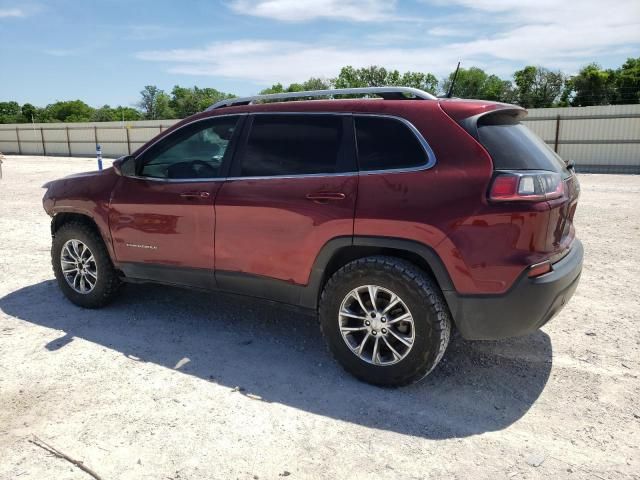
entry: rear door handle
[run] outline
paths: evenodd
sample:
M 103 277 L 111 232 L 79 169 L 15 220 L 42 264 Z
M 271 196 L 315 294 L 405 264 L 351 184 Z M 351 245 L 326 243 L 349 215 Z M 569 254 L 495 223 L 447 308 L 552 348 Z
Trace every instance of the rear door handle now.
M 330 192 L 318 192 L 316 193 L 310 193 L 306 195 L 306 198 L 317 203 L 326 203 L 329 201 L 343 200 L 347 197 L 344 193 Z
M 210 193 L 206 191 L 195 191 L 193 192 L 184 192 L 180 194 L 181 199 L 182 198 L 189 199 L 207 199 L 210 197 Z

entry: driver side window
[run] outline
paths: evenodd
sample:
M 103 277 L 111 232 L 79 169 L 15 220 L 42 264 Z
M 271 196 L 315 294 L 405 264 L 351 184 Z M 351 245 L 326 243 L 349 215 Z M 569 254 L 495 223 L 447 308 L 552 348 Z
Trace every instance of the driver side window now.
M 159 142 L 142 155 L 139 176 L 163 179 L 198 179 L 217 178 L 221 176 L 221 168 L 238 121 L 238 117 L 222 117 L 196 122 L 173 133 Z

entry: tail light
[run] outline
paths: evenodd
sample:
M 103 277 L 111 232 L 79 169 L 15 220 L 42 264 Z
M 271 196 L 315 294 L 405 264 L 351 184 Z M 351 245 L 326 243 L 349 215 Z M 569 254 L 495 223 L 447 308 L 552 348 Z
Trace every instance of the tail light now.
M 497 171 L 492 183 L 489 193 L 489 199 L 496 202 L 513 201 L 521 201 L 538 202 L 562 197 L 565 193 L 564 184 L 561 174 L 555 172 L 531 170 L 531 171 L 524 170 L 522 171 Z

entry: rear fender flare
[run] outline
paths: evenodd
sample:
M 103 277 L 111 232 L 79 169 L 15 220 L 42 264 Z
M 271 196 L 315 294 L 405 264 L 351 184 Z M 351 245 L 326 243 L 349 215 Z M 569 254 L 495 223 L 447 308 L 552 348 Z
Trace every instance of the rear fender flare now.
M 324 245 L 317 257 L 311 272 L 309 282 L 302 294 L 301 302 L 302 306 L 316 310 L 318 306 L 318 302 L 324 285 L 328 279 L 327 268 L 333 258 L 345 249 L 353 249 L 359 247 L 407 252 L 420 257 L 428 266 L 439 286 L 443 292 L 455 290 L 447 269 L 438 255 L 431 247 L 415 241 L 390 237 L 364 236 L 355 236 L 351 237 L 340 237 L 331 240 Z

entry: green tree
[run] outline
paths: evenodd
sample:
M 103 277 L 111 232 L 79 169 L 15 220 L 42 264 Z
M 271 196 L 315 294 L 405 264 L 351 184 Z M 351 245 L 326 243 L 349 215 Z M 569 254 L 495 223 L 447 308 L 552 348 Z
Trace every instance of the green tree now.
M 318 77 L 312 77 L 306 81 L 301 84 L 301 91 L 316 90 L 322 90 L 331 89 L 332 85 L 330 80 L 326 80 Z
M 134 108 L 130 107 L 119 106 L 115 108 L 114 107 L 113 111 L 115 115 L 115 119 L 118 121 L 133 121 L 142 120 L 143 117 L 140 111 Z
M 108 105 L 104 105 L 104 106 L 94 111 L 92 121 L 102 122 L 103 121 L 133 121 L 142 119 L 141 113 L 137 110 L 133 108 L 120 106 L 112 108 Z
M 273 85 L 260 91 L 260 94 L 271 94 L 295 92 L 314 90 L 323 90 L 331 88 L 331 83 L 329 81 L 313 77 L 302 83 L 292 83 L 286 88 L 280 83 L 273 84 Z
M 86 122 L 92 120 L 94 109 L 80 100 L 73 100 L 71 101 L 60 101 L 47 105 L 41 115 L 39 115 L 41 121 L 76 122 Z
M 138 105 L 143 112 L 145 119 L 168 119 L 174 117 L 174 113 L 171 108 L 170 105 L 171 98 L 164 91 L 153 85 L 147 85 L 141 92 L 141 99 L 138 104 Z
M 198 111 L 198 101 L 193 93 L 193 89 L 181 87 L 177 85 L 172 89 L 171 98 L 169 105 L 173 110 L 177 118 L 184 118 Z
M 597 63 L 592 63 L 582 68 L 577 75 L 572 77 L 567 80 L 563 94 L 563 100 L 574 106 L 607 105 L 613 102 L 616 96 L 616 73 L 612 70 L 603 70 Z
M 616 70 L 616 77 L 615 81 L 616 85 L 616 91 L 615 102 L 621 104 L 635 104 L 640 103 L 640 57 L 636 58 L 628 58 L 624 64 L 620 68 Z
M 383 67 L 375 66 L 366 67 L 357 69 L 351 66 L 347 66 L 342 68 L 338 76 L 334 80 L 335 88 L 350 88 L 373 87 L 388 86 L 390 81 L 394 74 L 389 72 Z M 399 74 L 396 76 L 399 78 Z
M 397 84 L 392 85 L 396 85 L 416 88 L 436 94 L 438 85 L 438 80 L 432 73 L 413 72 L 409 71 L 402 74 Z
M 502 79 L 495 75 L 489 75 L 483 70 L 477 67 L 471 67 L 468 69 L 460 68 L 457 75 L 452 94 L 452 96 L 463 98 L 468 98 L 508 102 L 513 102 L 513 88 L 510 81 Z M 442 91 L 448 92 L 455 74 L 453 71 L 442 83 Z
M 235 97 L 233 95 L 219 91 L 213 88 L 199 88 L 194 86 L 193 88 L 187 88 L 176 85 L 173 89 L 171 95 L 171 99 L 169 105 L 172 109 L 176 117 L 180 118 L 184 118 L 204 110 L 211 105 L 223 99 Z
M 93 116 L 92 121 L 100 122 L 113 121 L 117 120 L 114 114 L 114 110 L 108 105 L 104 105 L 104 106 L 95 110 Z
M 38 109 L 33 105 L 29 103 L 24 103 L 21 108 L 21 117 L 20 122 L 27 122 L 35 121 L 38 113 Z
M 20 105 L 14 101 L 9 101 L 7 102 L 0 102 L 0 123 L 15 123 L 19 121 L 19 117 L 21 113 Z
M 332 82 L 336 88 L 356 88 L 369 87 L 392 86 L 403 86 L 416 88 L 432 92 L 437 90 L 438 81 L 434 75 L 430 73 L 414 72 L 408 71 L 401 74 L 398 70 L 388 70 L 384 67 L 372 66 L 357 69 L 351 66 L 347 66 L 342 68 L 339 74 Z
M 271 86 L 260 91 L 259 94 L 263 95 L 270 94 L 284 93 L 288 90 L 280 83 L 276 83 Z
M 516 100 L 518 104 L 526 108 L 543 108 L 553 106 L 559 99 L 565 83 L 565 78 L 561 71 L 552 71 L 542 67 L 530 66 L 526 66 L 525 68 L 514 73 L 514 81 L 516 85 Z

